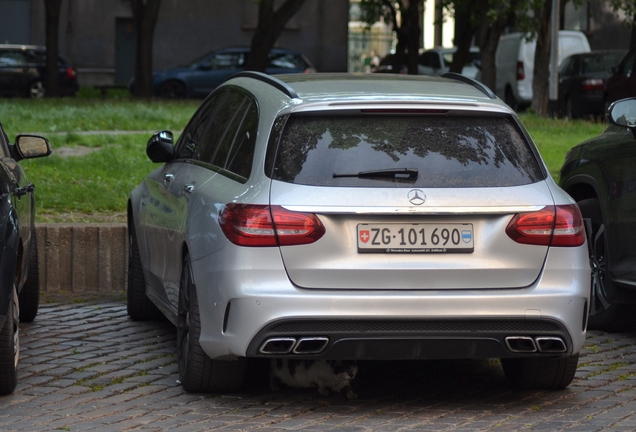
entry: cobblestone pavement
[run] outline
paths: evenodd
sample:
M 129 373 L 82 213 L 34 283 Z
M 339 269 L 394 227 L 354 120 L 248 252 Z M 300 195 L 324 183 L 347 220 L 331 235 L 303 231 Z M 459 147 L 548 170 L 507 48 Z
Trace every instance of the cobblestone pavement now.
M 41 430 L 246 430 L 277 431 L 281 430 L 388 431 L 516 431 L 521 430 L 636 431 L 636 333 L 613 334 L 590 332 L 574 383 L 563 391 L 512 391 L 504 378 L 500 365 L 495 361 L 362 362 L 354 387 L 360 399 L 349 401 L 339 395 L 322 396 L 315 390 L 285 390 L 273 392 L 268 389 L 266 372 L 261 373 L 246 390 L 236 395 L 186 394 L 178 383 L 175 330 L 168 322 L 136 323 L 128 319 L 122 299 L 102 298 L 81 302 L 63 301 L 42 304 L 35 322 L 21 325 L 22 345 L 18 386 L 13 395 L 0 398 L 0 430 L 36 431 Z

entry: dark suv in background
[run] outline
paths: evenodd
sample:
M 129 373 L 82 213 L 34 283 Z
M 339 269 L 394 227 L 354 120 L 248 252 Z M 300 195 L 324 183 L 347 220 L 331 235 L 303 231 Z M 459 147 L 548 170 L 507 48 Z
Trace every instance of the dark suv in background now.
M 560 176 L 560 186 L 578 202 L 586 227 L 592 276 L 589 327 L 610 330 L 619 330 L 633 324 L 634 305 L 636 301 L 636 98 L 622 99 L 610 106 L 608 116 L 611 123 L 603 133 L 572 148 L 567 154 Z
M 0 95 L 40 98 L 46 95 L 46 48 L 42 46 L 0 44 Z M 79 89 L 76 70 L 67 59 L 60 56 L 58 61 L 60 80 L 60 95 L 65 96 L 71 96 L 76 94 Z

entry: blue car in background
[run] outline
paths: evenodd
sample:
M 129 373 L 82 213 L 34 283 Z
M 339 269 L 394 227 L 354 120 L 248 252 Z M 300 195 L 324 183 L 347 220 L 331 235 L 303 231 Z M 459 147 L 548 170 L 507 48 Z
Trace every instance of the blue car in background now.
M 153 72 L 153 90 L 155 95 L 166 98 L 204 97 L 235 73 L 243 71 L 250 49 L 246 46 L 236 48 L 229 48 L 209 53 L 186 66 Z M 299 52 L 283 49 L 274 49 L 269 54 L 268 63 L 265 73 L 270 75 L 288 73 L 304 73 L 315 72 L 315 68 L 305 56 Z

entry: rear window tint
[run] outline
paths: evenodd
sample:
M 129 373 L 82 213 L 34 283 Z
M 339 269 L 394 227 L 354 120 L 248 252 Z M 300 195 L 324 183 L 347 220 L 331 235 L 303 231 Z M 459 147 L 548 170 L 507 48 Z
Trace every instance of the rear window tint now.
M 544 175 L 530 145 L 516 126 L 506 117 L 440 116 L 357 116 L 290 116 L 281 138 L 274 165 L 273 179 L 303 185 L 354 187 L 423 187 L 434 188 L 499 187 L 529 184 L 543 179 Z M 418 169 L 417 178 L 371 177 L 334 177 L 334 174 L 353 174 L 364 171 L 399 169 Z

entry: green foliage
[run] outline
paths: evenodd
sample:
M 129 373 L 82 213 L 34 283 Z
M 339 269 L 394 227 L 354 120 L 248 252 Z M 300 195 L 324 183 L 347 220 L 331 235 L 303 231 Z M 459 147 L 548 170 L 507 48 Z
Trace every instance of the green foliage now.
M 79 98 L 65 98 L 63 99 L 41 99 L 37 100 L 17 99 L 0 99 L 0 119 L 8 136 L 12 141 L 17 133 L 29 131 L 46 134 L 53 132 L 71 132 L 101 130 L 155 131 L 159 128 L 181 130 L 201 102 L 200 100 L 173 101 L 158 100 L 141 101 L 124 98 L 111 99 Z
M 546 117 L 541 117 L 531 113 L 526 113 L 519 116 L 521 120 L 528 130 L 543 158 L 547 166 L 550 173 L 555 180 L 558 180 L 559 172 L 568 151 L 574 146 L 601 133 L 608 125 L 598 121 L 557 119 Z

